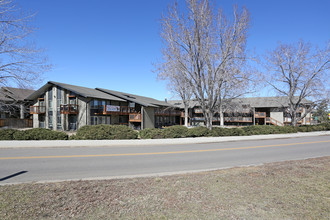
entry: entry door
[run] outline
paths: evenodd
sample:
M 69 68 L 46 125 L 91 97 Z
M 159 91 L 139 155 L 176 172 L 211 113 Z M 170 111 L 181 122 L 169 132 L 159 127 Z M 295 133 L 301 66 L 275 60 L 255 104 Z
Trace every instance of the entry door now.
M 39 115 L 41 114 L 38 115 L 39 119 L 39 128 L 45 128 L 45 115 Z
M 69 130 L 77 130 L 77 115 L 70 115 L 68 116 L 69 126 Z

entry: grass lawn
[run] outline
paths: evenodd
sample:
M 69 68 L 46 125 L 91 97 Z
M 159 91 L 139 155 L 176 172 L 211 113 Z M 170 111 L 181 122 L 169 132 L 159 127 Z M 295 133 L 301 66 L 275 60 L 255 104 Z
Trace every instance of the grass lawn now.
M 254 167 L 241 167 L 209 172 L 161 177 L 94 181 L 84 181 L 38 184 L 25 184 L 0 186 L 0 219 L 53 219 L 66 218 L 93 219 L 225 219 L 330 219 L 330 157 L 324 157 L 313 159 L 273 163 Z

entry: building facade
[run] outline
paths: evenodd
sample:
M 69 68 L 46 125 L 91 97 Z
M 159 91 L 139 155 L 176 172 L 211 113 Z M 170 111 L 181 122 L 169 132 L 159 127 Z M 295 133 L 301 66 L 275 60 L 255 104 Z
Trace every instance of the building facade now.
M 61 83 L 50 81 L 26 98 L 31 102 L 30 113 L 33 117 L 33 128 L 46 128 L 56 130 L 74 131 L 85 125 L 109 124 L 110 125 L 125 125 L 138 130 L 148 128 L 161 128 L 167 126 L 184 124 L 184 107 L 182 101 L 160 101 L 152 98 L 100 88 L 94 89 Z M 287 110 L 289 101 L 287 97 L 257 97 L 255 98 L 242 98 L 229 102 L 223 106 L 224 111 L 221 118 L 220 113 L 216 112 L 213 117 L 213 125 L 221 125 L 221 119 L 224 125 L 233 126 L 260 125 L 270 125 L 283 126 L 292 122 Z M 204 119 L 203 112 L 197 101 L 190 101 L 188 112 L 189 126 L 199 126 L 204 125 Z M 299 109 L 298 116 L 305 114 L 307 110 L 312 103 L 304 99 L 303 104 Z M 308 113 L 305 118 L 298 122 L 299 125 L 308 125 L 312 123 L 311 113 Z
M 241 98 L 231 101 L 230 104 L 222 106 L 224 110 L 223 115 L 223 124 L 226 125 L 240 126 L 251 125 L 270 125 L 283 126 L 291 123 L 291 118 L 288 113 L 288 107 L 289 101 L 287 97 L 254 97 L 252 98 Z M 204 125 L 204 118 L 202 109 L 197 101 L 190 101 L 188 111 L 189 126 L 193 126 Z M 311 107 L 312 103 L 307 100 L 303 100 L 302 105 L 297 112 L 297 116 L 308 114 L 300 121 L 298 121 L 298 125 L 308 125 L 312 124 L 312 117 L 311 113 L 307 113 L 307 109 Z M 169 102 L 184 112 L 184 107 L 182 101 L 178 100 L 174 100 Z M 220 113 L 216 112 L 213 117 L 213 125 L 221 125 L 220 119 L 221 121 Z
M 109 124 L 112 125 L 126 125 L 138 130 L 140 129 L 167 126 L 176 124 L 176 116 L 180 116 L 180 112 L 174 110 L 172 105 L 168 103 L 147 97 L 110 90 L 98 88 L 94 89 L 72 85 L 50 81 L 38 90 L 31 94 L 27 99 L 31 101 L 30 112 L 33 116 L 33 128 L 46 128 L 54 130 L 66 130 L 64 131 L 76 130 L 85 125 Z

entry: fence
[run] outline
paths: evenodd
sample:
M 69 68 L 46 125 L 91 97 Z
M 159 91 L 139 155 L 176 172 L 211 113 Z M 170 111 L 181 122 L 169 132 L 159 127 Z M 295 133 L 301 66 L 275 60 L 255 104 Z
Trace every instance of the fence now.
M 22 119 L 12 118 L 9 118 L 5 119 L 0 119 L 0 127 L 15 128 L 26 128 L 33 127 L 33 120 L 31 119 Z

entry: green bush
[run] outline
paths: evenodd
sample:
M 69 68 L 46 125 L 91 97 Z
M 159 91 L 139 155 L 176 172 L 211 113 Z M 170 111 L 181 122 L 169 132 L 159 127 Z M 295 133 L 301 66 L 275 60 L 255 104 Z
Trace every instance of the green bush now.
M 230 136 L 242 136 L 246 135 L 245 131 L 241 128 L 230 128 L 229 130 Z
M 188 132 L 188 128 L 184 126 L 176 125 L 175 126 L 171 126 L 166 128 L 162 130 L 162 135 L 163 133 L 164 138 L 180 138 L 187 137 Z
M 163 130 L 162 129 L 154 128 L 148 128 L 144 129 L 139 132 L 141 140 L 142 139 L 160 139 L 164 138 L 163 132 L 162 132 Z
M 329 123 L 321 123 L 323 124 L 315 125 L 303 125 L 297 128 L 299 132 L 307 132 L 318 131 L 322 131 L 329 130 L 330 128 Z
M 231 133 L 230 128 L 224 128 L 218 127 L 214 127 L 213 129 L 212 127 L 211 133 L 210 131 L 211 136 L 215 137 L 224 136 L 231 136 Z
M 14 135 L 17 131 L 18 130 L 12 129 L 1 129 L 0 132 L 0 140 L 14 140 Z
M 97 140 L 112 139 L 110 140 L 117 139 L 136 139 L 138 136 L 138 132 L 135 131 L 127 126 L 123 125 L 106 125 L 102 124 L 100 125 L 88 125 L 84 126 L 79 129 L 78 130 L 75 137 L 74 138 L 78 140 Z
M 33 129 L 18 131 L 15 132 L 14 135 L 13 134 L 15 140 L 66 140 L 68 139 L 68 135 L 66 133 L 59 131 L 55 131 L 43 128 L 33 128 Z
M 206 137 L 211 135 L 211 131 L 208 128 L 200 126 L 198 127 L 190 128 L 188 131 L 187 136 L 190 137 Z

